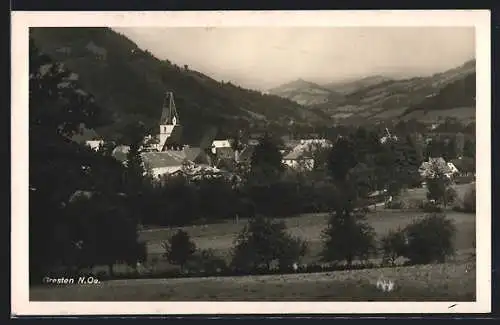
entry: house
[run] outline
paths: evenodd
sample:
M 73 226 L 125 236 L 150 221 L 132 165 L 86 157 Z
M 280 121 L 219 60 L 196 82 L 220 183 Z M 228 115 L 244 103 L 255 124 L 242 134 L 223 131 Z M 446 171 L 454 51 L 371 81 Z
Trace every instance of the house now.
M 325 146 L 325 147 L 330 145 L 331 143 L 329 140 L 325 139 L 319 139 L 313 138 L 315 139 L 300 139 L 299 142 L 302 145 L 312 145 Z
M 314 159 L 308 155 L 301 151 L 292 150 L 292 151 L 283 157 L 282 162 L 287 166 L 293 169 L 300 170 L 300 169 L 311 170 L 314 168 Z
M 288 140 L 284 142 L 285 149 L 286 148 L 290 150 L 296 147 L 301 144 L 301 141 L 299 140 Z
M 235 159 L 237 163 L 244 163 L 246 164 L 251 162 L 252 156 L 255 150 L 255 148 L 256 146 L 247 145 L 241 152 L 236 152 L 235 155 Z
M 157 152 L 143 152 L 140 154 L 145 170 L 154 176 L 154 178 L 160 178 L 161 176 L 171 174 L 183 169 L 187 163 L 192 164 L 195 166 L 209 166 L 213 163 L 210 158 L 201 148 L 184 146 L 181 150 L 169 150 Z M 113 157 L 124 164 L 127 162 L 127 155 L 130 148 L 127 146 L 118 146 L 113 150 L 112 155 Z
M 451 160 L 451 163 L 457 168 L 458 172 L 457 172 L 459 176 L 471 176 L 475 175 L 475 162 L 474 158 L 466 157 L 462 157 L 455 159 Z
M 303 139 L 301 140 L 292 141 L 284 145 L 292 151 L 286 150 L 281 154 L 286 155 L 286 152 L 295 152 L 299 154 L 303 154 L 307 153 L 308 155 L 312 155 L 316 151 L 320 149 L 329 148 L 333 146 L 330 140 L 324 139 Z
M 97 151 L 104 143 L 104 140 L 88 140 L 84 143 L 93 150 Z
M 219 169 L 215 167 L 209 166 L 204 165 L 204 166 L 192 164 L 190 163 L 186 163 L 183 168 L 173 173 L 169 174 L 171 176 L 181 175 L 188 178 L 191 181 L 198 181 L 202 179 L 211 178 L 220 178 L 224 177 L 230 180 L 232 174 Z
M 457 167 L 451 162 L 447 162 L 447 165 L 452 175 L 455 175 L 459 173 L 459 171 Z
M 212 142 L 211 149 L 213 154 L 216 154 L 216 150 L 222 148 L 231 148 L 231 144 L 230 140 L 226 139 L 227 140 L 215 140 Z
M 212 151 L 212 152 L 214 156 L 214 162 L 216 165 L 219 161 L 224 160 L 235 160 L 235 150 L 234 150 L 230 147 L 219 147 Z
M 170 150 L 159 152 L 144 152 L 140 154 L 145 168 L 155 178 L 160 178 L 165 175 L 168 175 L 191 168 L 191 169 L 202 168 L 207 168 L 211 166 L 211 161 L 207 154 L 200 148 L 184 147 L 183 150 Z

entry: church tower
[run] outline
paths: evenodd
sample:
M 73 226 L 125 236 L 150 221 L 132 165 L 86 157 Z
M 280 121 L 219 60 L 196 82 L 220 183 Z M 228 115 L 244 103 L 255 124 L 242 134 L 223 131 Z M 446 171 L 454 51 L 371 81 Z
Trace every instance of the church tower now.
M 173 92 L 167 92 L 164 100 L 162 113 L 160 121 L 159 144 L 160 151 L 162 151 L 168 138 L 172 135 L 172 133 L 176 127 L 180 127 L 179 118 L 176 108 L 173 96 Z

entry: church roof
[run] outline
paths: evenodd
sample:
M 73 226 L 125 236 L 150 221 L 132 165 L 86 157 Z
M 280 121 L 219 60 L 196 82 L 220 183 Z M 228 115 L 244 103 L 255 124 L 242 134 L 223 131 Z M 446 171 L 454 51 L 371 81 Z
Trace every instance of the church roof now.
M 217 158 L 222 159 L 229 159 L 234 158 L 234 150 L 230 147 L 219 147 L 221 148 L 216 148 L 216 152 Z
M 247 146 L 245 149 L 244 148 L 240 154 L 238 159 L 241 161 L 249 161 L 251 158 L 254 152 L 255 148 L 255 146 Z
M 159 152 L 145 152 L 141 154 L 141 159 L 142 157 L 144 163 L 147 168 L 154 168 L 169 167 L 178 166 L 182 165 L 184 161 L 191 161 L 197 163 L 203 152 L 200 148 L 192 147 L 188 147 L 181 150 L 171 150 Z
M 149 169 L 167 167 L 181 166 L 184 160 L 180 157 L 173 155 L 171 152 L 167 151 L 165 152 L 146 152 L 141 154 L 141 157 L 144 163 L 145 167 Z

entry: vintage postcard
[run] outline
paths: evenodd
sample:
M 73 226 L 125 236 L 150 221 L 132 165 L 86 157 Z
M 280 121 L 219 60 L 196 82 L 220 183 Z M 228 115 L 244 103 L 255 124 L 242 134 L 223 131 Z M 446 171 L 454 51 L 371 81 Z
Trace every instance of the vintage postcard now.
M 468 11 L 96 12 L 12 12 L 12 315 L 259 314 L 488 313 L 491 307 L 490 11 Z

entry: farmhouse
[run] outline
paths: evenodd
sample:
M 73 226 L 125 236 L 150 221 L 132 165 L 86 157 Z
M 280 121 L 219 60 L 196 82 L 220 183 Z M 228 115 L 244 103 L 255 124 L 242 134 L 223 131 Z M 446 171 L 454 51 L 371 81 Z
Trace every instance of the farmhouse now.
M 104 141 L 102 140 L 88 140 L 84 143 L 93 150 L 97 151 L 104 143 Z
M 297 150 L 298 151 L 294 150 L 289 153 L 283 157 L 282 162 L 287 166 L 293 169 L 299 169 L 312 170 L 314 167 L 314 159 L 308 155 L 301 151 Z
M 463 176 L 474 176 L 475 174 L 475 163 L 474 158 L 466 157 L 462 157 L 455 159 L 451 160 L 451 162 L 457 169 L 457 171 L 458 175 Z
M 211 149 L 213 154 L 216 154 L 217 149 L 230 148 L 231 148 L 231 145 L 230 140 L 226 139 L 224 140 L 215 140 L 212 142 Z
M 239 163 L 249 164 L 251 162 L 252 156 L 254 152 L 255 148 L 255 146 L 251 145 L 249 145 L 240 151 L 242 152 L 236 152 L 235 154 L 236 162 Z

